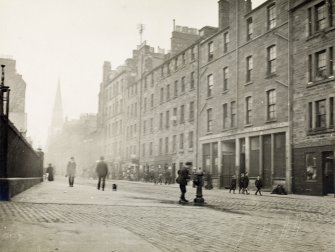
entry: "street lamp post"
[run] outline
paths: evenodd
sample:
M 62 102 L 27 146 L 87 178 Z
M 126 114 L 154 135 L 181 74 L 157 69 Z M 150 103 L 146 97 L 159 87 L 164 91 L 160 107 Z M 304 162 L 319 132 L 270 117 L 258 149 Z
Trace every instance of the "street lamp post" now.
M 201 168 L 197 168 L 199 169 L 195 172 L 194 180 L 194 183 L 196 187 L 196 198 L 194 200 L 194 205 L 200 205 L 200 206 L 205 204 L 205 201 L 203 197 L 202 191 L 203 183 L 203 176 L 204 174 Z
M 2 70 L 1 71 L 0 97 L 0 121 L 1 119 L 0 126 L 0 166 L 0 200 L 9 200 L 9 195 L 8 172 L 7 161 L 8 159 L 8 127 L 9 117 L 8 119 L 9 113 L 9 98 L 10 90 L 9 86 L 5 86 L 5 73 L 4 71 L 5 65 L 1 65 Z

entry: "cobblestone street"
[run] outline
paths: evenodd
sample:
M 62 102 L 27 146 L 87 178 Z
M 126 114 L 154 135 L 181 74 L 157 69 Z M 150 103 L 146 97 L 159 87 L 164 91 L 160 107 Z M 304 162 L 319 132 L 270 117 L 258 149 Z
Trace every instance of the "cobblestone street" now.
M 331 197 L 312 197 L 295 195 L 279 196 L 266 193 L 262 196 L 235 194 L 229 194 L 227 190 L 205 190 L 204 194 L 207 204 L 203 208 L 190 205 L 178 205 L 179 188 L 175 185 L 155 185 L 147 183 L 118 181 L 118 192 L 111 190 L 112 181 L 107 181 L 106 191 L 98 191 L 95 187 L 97 181 L 77 179 L 73 188 L 68 187 L 65 179 L 59 179 L 53 182 L 44 182 L 16 196 L 9 202 L 0 202 L 0 251 L 335 251 L 335 199 Z M 187 199 L 193 199 L 196 190 L 188 185 Z

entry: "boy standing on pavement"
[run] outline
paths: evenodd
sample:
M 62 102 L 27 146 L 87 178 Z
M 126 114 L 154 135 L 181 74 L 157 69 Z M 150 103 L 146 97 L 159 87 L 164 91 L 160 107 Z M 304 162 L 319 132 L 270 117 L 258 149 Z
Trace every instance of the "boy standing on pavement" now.
M 236 178 L 234 174 L 232 177 L 232 180 L 231 181 L 229 193 L 231 193 L 231 191 L 232 189 L 234 194 L 235 194 L 236 184 Z
M 76 164 L 73 156 L 72 158 L 71 156 L 70 160 L 67 165 L 67 174 L 69 181 L 69 186 L 72 187 L 73 187 L 75 175 L 76 173 Z
M 96 170 L 98 177 L 98 182 L 97 189 L 100 190 L 100 184 L 102 188 L 102 190 L 104 192 L 105 184 L 106 177 L 108 173 L 108 167 L 105 161 L 103 156 L 101 156 L 99 162 L 97 164 Z M 101 184 L 102 181 L 102 186 Z
M 181 194 L 180 199 L 179 203 L 188 202 L 185 197 L 187 183 L 190 178 L 189 172 L 192 166 L 192 162 L 186 162 L 184 167 L 183 167 L 179 170 L 178 171 L 178 181 L 180 188 Z
M 256 196 L 259 191 L 260 196 L 262 196 L 261 191 L 262 185 L 262 181 L 260 177 L 261 176 L 257 176 L 257 178 L 255 182 L 255 185 L 257 189 L 255 194 Z

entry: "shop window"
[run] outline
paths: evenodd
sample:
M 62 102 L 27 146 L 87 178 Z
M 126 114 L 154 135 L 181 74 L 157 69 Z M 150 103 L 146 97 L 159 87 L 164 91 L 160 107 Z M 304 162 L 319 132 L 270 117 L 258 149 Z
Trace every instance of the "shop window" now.
M 317 179 L 317 167 L 316 162 L 317 158 L 315 153 L 307 153 L 306 156 L 306 167 L 307 181 L 312 181 Z
M 250 140 L 250 165 L 249 176 L 254 177 L 258 176 L 259 174 L 259 168 L 260 164 L 259 160 L 260 156 L 260 143 L 258 135 L 257 137 L 251 137 Z
M 210 144 L 204 144 L 203 147 L 203 170 L 206 172 L 210 172 L 211 161 L 210 154 Z

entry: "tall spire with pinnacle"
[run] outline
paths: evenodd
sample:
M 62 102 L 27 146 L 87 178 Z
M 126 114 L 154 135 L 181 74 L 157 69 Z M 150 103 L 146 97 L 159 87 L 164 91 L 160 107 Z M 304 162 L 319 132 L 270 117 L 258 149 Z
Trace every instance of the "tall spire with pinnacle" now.
M 60 79 L 58 77 L 58 82 L 56 94 L 55 98 L 54 103 L 50 128 L 50 135 L 54 135 L 56 132 L 60 130 L 62 126 L 64 121 L 63 112 L 62 102 L 61 91 Z

